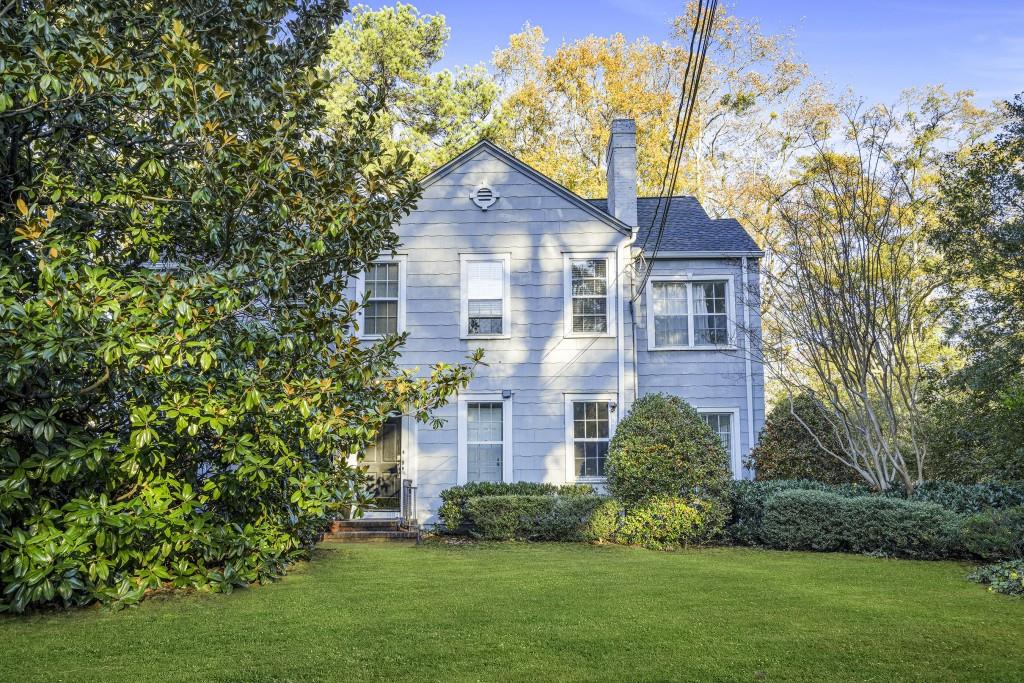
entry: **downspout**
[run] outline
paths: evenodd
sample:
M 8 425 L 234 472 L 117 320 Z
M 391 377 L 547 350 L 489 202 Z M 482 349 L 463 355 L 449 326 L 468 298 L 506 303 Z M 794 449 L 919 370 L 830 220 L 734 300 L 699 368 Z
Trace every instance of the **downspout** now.
M 750 316 L 749 312 L 748 295 L 749 290 L 748 279 L 748 258 L 744 255 L 741 260 L 741 275 L 743 291 L 741 302 L 743 308 L 745 365 L 746 396 L 748 423 L 748 452 L 754 448 L 754 409 L 752 375 Z M 742 478 L 742 459 L 740 474 Z
M 629 237 L 619 245 L 618 299 L 617 351 L 618 369 L 618 408 L 620 417 L 625 410 L 625 351 L 624 347 L 625 309 L 622 305 L 624 298 L 624 277 L 628 264 L 629 251 L 637 236 L 637 229 L 633 228 Z M 632 300 L 630 306 L 630 323 L 635 331 L 635 321 L 632 316 Z M 634 344 L 633 352 L 635 358 L 635 343 Z M 635 362 L 634 364 L 634 377 L 635 375 Z M 633 338 L 635 342 L 635 334 Z

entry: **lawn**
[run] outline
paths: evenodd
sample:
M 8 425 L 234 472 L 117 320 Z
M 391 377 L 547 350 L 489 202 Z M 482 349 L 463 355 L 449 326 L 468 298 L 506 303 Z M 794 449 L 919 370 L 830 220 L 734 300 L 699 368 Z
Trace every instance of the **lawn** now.
M 969 568 L 958 563 L 897 561 L 855 556 L 720 549 L 662 553 L 624 548 L 558 544 L 430 545 L 325 545 L 314 563 L 301 565 L 282 582 L 228 595 L 177 596 L 152 600 L 118 614 L 94 609 L 21 618 L 0 618 L 0 681 L 224 681 L 617 680 L 770 681 L 1024 680 L 1024 601 L 989 593 L 963 579 Z

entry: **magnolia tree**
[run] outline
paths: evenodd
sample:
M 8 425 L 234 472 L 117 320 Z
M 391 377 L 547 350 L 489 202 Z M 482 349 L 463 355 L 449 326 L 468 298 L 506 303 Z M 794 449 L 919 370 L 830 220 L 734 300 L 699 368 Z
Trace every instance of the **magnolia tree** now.
M 941 309 L 935 293 L 942 283 L 934 268 L 935 254 L 927 239 L 936 226 L 936 179 L 943 150 L 969 142 L 986 129 L 987 118 L 971 108 L 967 94 L 947 95 L 939 90 L 909 95 L 897 107 L 847 107 L 836 128 L 816 126 L 805 131 L 815 153 L 803 159 L 797 175 L 780 187 L 776 207 L 779 237 L 773 254 L 777 267 L 768 273 L 766 288 L 772 300 L 770 334 L 765 346 L 770 367 L 787 390 L 822 401 L 824 409 L 814 425 L 792 412 L 822 448 L 880 491 L 902 486 L 908 492 L 924 478 L 927 454 L 922 399 L 929 374 L 941 374 L 950 351 L 939 341 Z
M 367 347 L 353 337 L 359 304 L 343 294 L 352 274 L 398 244 L 392 225 L 410 210 L 417 195 L 406 155 L 393 152 L 375 125 L 382 102 L 364 102 L 349 112 L 341 133 L 324 132 L 327 87 L 318 69 L 344 5 L 334 0 L 140 4 L 126 0 L 36 2 L 19 0 L 0 10 L 0 140 L 0 366 L 0 610 L 47 603 L 130 602 L 163 585 L 220 588 L 274 576 L 312 544 L 330 507 L 357 492 L 346 456 L 361 449 L 388 415 L 398 411 L 425 420 L 469 379 L 470 365 L 440 366 L 417 376 L 396 368 L 401 336 Z

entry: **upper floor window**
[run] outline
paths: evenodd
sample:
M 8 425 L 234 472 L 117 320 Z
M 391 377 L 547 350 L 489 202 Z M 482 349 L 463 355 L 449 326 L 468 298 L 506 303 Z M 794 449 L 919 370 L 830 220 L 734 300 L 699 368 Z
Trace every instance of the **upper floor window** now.
M 486 338 L 502 338 L 510 336 L 510 302 L 509 298 L 510 254 L 463 254 L 460 259 L 461 263 L 461 281 L 462 285 L 460 330 L 463 337 Z
M 718 347 L 727 346 L 731 343 L 729 318 L 730 306 L 730 282 L 726 279 L 690 280 L 679 278 L 651 278 L 647 287 L 648 349 L 677 349 Z
M 404 320 L 405 260 L 403 256 L 390 259 L 383 259 L 370 264 L 357 282 L 357 297 L 366 297 L 366 302 L 361 312 L 362 321 L 361 336 L 373 338 L 402 333 L 405 327 Z
M 614 270 L 612 257 L 606 253 L 596 255 L 566 255 L 565 260 L 566 314 L 566 336 L 603 336 L 612 334 L 614 322 L 614 288 L 611 276 Z

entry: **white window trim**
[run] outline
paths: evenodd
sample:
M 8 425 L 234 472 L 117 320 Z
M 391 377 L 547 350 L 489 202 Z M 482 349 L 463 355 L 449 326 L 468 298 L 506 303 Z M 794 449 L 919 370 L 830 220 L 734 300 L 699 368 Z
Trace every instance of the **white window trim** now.
M 615 252 L 593 252 L 589 253 L 563 253 L 563 286 L 564 298 L 563 305 L 564 327 L 564 337 L 571 338 L 615 337 L 616 333 L 616 322 L 617 318 L 616 303 L 617 278 L 618 272 Z M 571 261 L 582 259 L 594 259 L 597 258 L 606 259 L 606 275 L 607 323 L 605 332 L 573 332 L 572 284 Z
M 510 287 L 511 253 L 478 253 L 460 253 L 460 339 L 511 339 L 511 292 Z M 469 296 L 468 287 L 467 264 L 473 261 L 501 261 L 503 265 L 503 291 L 502 334 L 470 334 L 468 330 L 468 306 Z
M 486 402 L 502 403 L 502 430 L 503 435 L 502 452 L 502 482 L 513 482 L 513 468 L 512 455 L 513 451 L 512 406 L 511 398 L 503 398 L 500 392 L 492 393 L 470 393 L 460 394 L 458 398 L 457 439 L 458 448 L 457 475 L 457 485 L 465 485 L 468 481 L 468 434 L 467 407 L 469 403 Z
M 573 411 L 573 403 L 584 401 L 606 401 L 612 404 L 616 404 L 616 409 L 612 410 L 609 404 L 609 442 L 613 439 L 617 423 L 618 406 L 617 401 L 617 394 L 613 392 L 605 392 L 601 393 L 568 393 L 564 394 L 565 410 L 565 449 L 564 453 L 565 463 L 565 483 L 593 483 L 600 484 L 606 482 L 606 477 L 577 477 L 575 465 Z
M 407 258 L 404 254 L 373 259 L 372 263 L 397 263 L 399 267 L 399 286 L 398 309 L 397 334 L 403 334 L 406 329 L 406 284 Z M 384 335 L 371 335 L 364 333 L 364 310 L 362 306 L 357 313 L 357 320 L 359 327 L 359 339 L 376 340 L 382 339 Z M 356 297 L 357 301 L 362 302 L 365 292 L 365 273 L 360 273 L 355 277 Z
M 731 414 L 731 435 L 732 439 L 731 448 L 732 453 L 729 453 L 732 477 L 737 480 L 742 479 L 742 463 L 740 447 L 741 436 L 740 429 L 740 409 L 736 407 L 699 407 L 695 410 L 700 414 Z
M 724 274 L 687 275 L 671 276 L 662 275 L 649 277 L 645 290 L 645 297 L 647 340 L 647 351 L 681 351 L 736 350 L 735 305 L 734 279 L 733 274 Z M 727 332 L 729 343 L 721 345 L 693 344 L 695 338 L 692 287 L 687 287 L 688 338 L 692 344 L 684 346 L 677 345 L 661 346 L 656 345 L 653 290 L 655 283 L 666 282 L 676 282 L 691 283 L 709 281 L 726 281 L 726 304 Z

